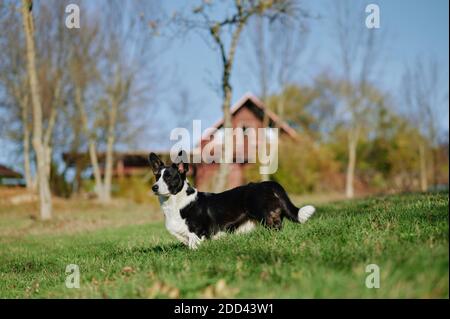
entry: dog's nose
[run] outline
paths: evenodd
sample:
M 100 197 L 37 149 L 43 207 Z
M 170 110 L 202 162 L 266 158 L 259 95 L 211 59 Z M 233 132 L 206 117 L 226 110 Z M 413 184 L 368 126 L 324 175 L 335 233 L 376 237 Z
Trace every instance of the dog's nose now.
M 152 188 L 153 192 L 157 192 L 158 190 L 158 185 L 156 184 L 152 186 Z

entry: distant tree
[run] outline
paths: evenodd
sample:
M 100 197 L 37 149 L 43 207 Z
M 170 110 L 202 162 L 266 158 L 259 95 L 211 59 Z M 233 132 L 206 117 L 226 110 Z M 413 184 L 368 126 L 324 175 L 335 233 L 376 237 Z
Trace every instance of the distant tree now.
M 49 184 L 49 172 L 47 168 L 49 157 L 49 151 L 44 139 L 42 112 L 42 106 L 41 101 L 42 99 L 38 81 L 36 59 L 36 52 L 34 36 L 34 23 L 31 8 L 32 1 L 22 0 L 22 9 L 23 26 L 26 39 L 27 73 L 28 73 L 32 106 L 33 122 L 33 136 L 32 140 L 37 162 L 37 170 L 41 218 L 44 220 L 51 218 L 52 212 L 52 202 Z
M 376 181 L 381 182 L 383 190 L 410 191 L 415 189 L 415 185 L 419 163 L 416 153 L 416 143 L 421 137 L 421 132 L 404 117 L 394 112 L 391 103 L 388 102 L 381 105 L 377 109 L 373 119 L 374 123 L 371 138 L 366 143 L 368 147 L 362 147 L 361 158 L 362 166 L 367 168 L 372 172 L 368 178 L 372 181 Z
M 179 89 L 175 89 L 173 101 L 171 101 L 170 107 L 173 114 L 182 114 L 182 116 L 176 116 L 175 123 L 176 127 L 187 128 L 192 127 L 192 121 L 200 110 L 198 102 L 193 100 L 192 96 L 190 92 L 186 87 L 180 86 Z
M 348 158 L 346 172 L 346 180 L 345 193 L 348 198 L 354 197 L 354 189 L 353 185 L 357 160 L 357 149 L 362 130 L 366 125 L 367 121 L 373 101 L 374 96 L 370 90 L 370 83 L 379 59 L 380 45 L 379 37 L 375 35 L 376 29 L 368 29 L 362 24 L 364 10 L 355 10 L 354 3 L 346 0 L 333 2 L 333 11 L 329 13 L 335 18 L 332 25 L 332 30 L 337 41 L 338 55 L 339 61 L 342 66 L 341 81 L 339 82 L 340 102 L 340 115 L 345 118 L 348 128 Z
M 265 19 L 264 16 L 258 15 L 254 17 L 250 24 L 247 32 L 249 40 L 248 60 L 249 72 L 259 85 L 257 91 L 260 98 L 266 105 L 270 93 L 286 87 L 289 83 L 293 83 L 295 76 L 299 74 L 299 60 L 305 48 L 307 31 L 303 19 L 300 19 L 300 14 L 287 16 L 282 19 L 273 20 Z M 282 118 L 284 117 L 285 105 L 284 94 L 280 94 L 275 102 L 277 103 L 275 112 Z M 264 112 L 263 121 L 263 127 L 269 127 L 269 117 L 267 112 Z M 270 175 L 261 174 L 261 181 L 269 180 Z M 306 14 L 303 10 L 301 15 L 306 16 Z
M 433 184 L 436 184 L 436 155 L 434 151 L 438 144 L 438 125 L 441 116 L 441 112 L 438 105 L 448 98 L 448 93 L 443 93 L 441 70 L 438 62 L 434 59 L 426 60 L 418 58 L 412 66 L 407 66 L 402 80 L 404 100 L 407 107 L 407 113 L 410 119 L 419 129 L 422 135 L 418 140 L 418 152 L 420 160 L 420 186 L 422 191 L 427 191 L 429 183 L 428 173 L 431 172 Z M 430 154 L 431 159 L 428 163 L 427 154 Z
M 295 15 L 287 16 L 282 19 L 272 20 L 266 19 L 262 16 L 258 15 L 253 17 L 246 34 L 249 40 L 247 46 L 248 74 L 257 82 L 257 93 L 261 100 L 266 103 L 269 96 L 293 83 L 299 73 L 299 62 L 305 50 L 309 31 L 305 23 L 308 13 L 299 8 L 300 12 Z M 274 110 L 282 119 L 284 116 L 284 101 L 281 94 L 277 102 L 277 106 Z M 267 124 L 268 118 L 266 115 L 263 123 Z
M 283 119 L 300 132 L 320 141 L 335 124 L 334 117 L 334 105 L 335 93 L 331 99 L 329 91 L 334 88 L 328 86 L 331 80 L 320 74 L 311 85 L 287 85 L 280 94 L 275 94 L 268 97 L 267 104 L 270 109 L 276 112 L 281 102 L 284 109 L 283 113 L 284 115 Z
M 64 11 L 64 3 L 50 0 L 45 3 L 33 6 L 31 1 L 16 3 L 12 1 L 7 1 L 0 6 L 0 28 L 5 31 L 0 34 L 0 50 L 3 54 L 0 64 L 0 81 L 3 91 L 2 98 L 3 105 L 7 107 L 7 118 L 5 130 L 11 140 L 20 145 L 23 159 L 24 174 L 27 188 L 34 190 L 38 186 L 41 205 L 41 218 L 48 219 L 51 215 L 51 194 L 47 184 L 50 179 L 54 144 L 54 131 L 61 108 L 64 103 L 64 71 L 66 60 L 66 39 L 64 25 L 58 22 Z M 32 175 L 34 159 L 36 163 L 36 179 Z M 37 16 L 36 23 L 33 16 Z M 35 150 L 39 150 L 39 157 Z
M 32 174 L 32 151 L 30 143 L 31 133 L 31 124 L 30 95 L 29 84 L 27 76 L 27 69 L 23 28 L 20 17 L 19 4 L 9 4 L 8 7 L 5 2 L 1 7 L 0 28 L 6 31 L 1 33 L 0 40 L 0 50 L 2 53 L 2 58 L 0 62 L 0 82 L 3 88 L 3 97 L 2 104 L 7 110 L 7 117 L 2 125 L 4 129 L 3 136 L 7 136 L 18 145 L 22 145 L 23 163 L 24 176 L 27 188 L 31 190 L 35 185 Z
M 194 16 L 186 16 L 179 14 L 175 16 L 175 22 L 188 31 L 195 30 L 200 31 L 202 35 L 206 35 L 208 39 L 212 40 L 214 47 L 218 49 L 222 64 L 221 89 L 223 101 L 222 107 L 224 122 L 223 127 L 227 128 L 231 127 L 231 115 L 230 110 L 232 94 L 231 77 L 237 48 L 243 30 L 248 24 L 251 17 L 260 16 L 273 21 L 280 19 L 287 16 L 298 14 L 298 8 L 295 0 L 258 0 L 252 1 L 234 0 L 232 5 L 225 4 L 217 1 L 203 1 L 198 5 L 194 6 L 192 10 Z M 232 154 L 227 153 L 224 160 L 221 164 L 215 188 L 217 191 L 222 190 L 226 187 L 226 183 L 228 179 L 229 167 L 226 163 L 230 163 Z M 216 12 L 219 10 L 225 12 L 225 16 L 218 18 Z
M 102 7 L 104 14 L 102 18 L 96 20 L 94 16 L 86 23 L 86 30 L 80 34 L 74 36 L 72 47 L 71 69 L 75 103 L 83 132 L 87 139 L 88 151 L 95 181 L 95 190 L 99 200 L 107 204 L 111 199 L 111 189 L 114 164 L 114 151 L 119 141 L 123 142 L 138 133 L 141 127 L 137 120 L 130 125 L 134 108 L 138 105 L 149 107 L 149 97 L 156 87 L 155 78 L 156 67 L 153 62 L 156 57 L 153 38 L 153 19 L 155 10 L 154 3 L 143 1 L 129 3 L 125 4 L 119 1 L 107 1 L 96 4 Z M 98 154 L 101 146 L 104 150 L 104 165 L 102 168 Z M 143 109 L 140 118 L 146 118 Z
M 101 173 L 100 165 L 97 154 L 97 150 L 98 136 L 94 133 L 98 130 L 96 118 L 99 106 L 101 95 L 101 78 L 99 66 L 101 59 L 101 55 L 104 49 L 104 44 L 101 40 L 99 29 L 99 23 L 88 20 L 83 24 L 83 32 L 73 32 L 71 47 L 71 53 L 69 62 L 70 72 L 70 80 L 73 86 L 74 104 L 76 111 L 70 113 L 66 119 L 66 123 L 70 125 L 73 134 L 72 151 L 76 154 L 81 143 L 81 135 L 84 134 L 86 138 L 88 146 L 88 150 L 95 182 L 95 191 L 99 199 L 104 202 L 108 201 L 105 191 Z M 87 98 L 87 94 L 88 90 L 93 88 L 97 91 L 95 95 Z M 86 107 L 86 100 L 90 102 Z M 76 171 L 79 177 L 80 172 Z

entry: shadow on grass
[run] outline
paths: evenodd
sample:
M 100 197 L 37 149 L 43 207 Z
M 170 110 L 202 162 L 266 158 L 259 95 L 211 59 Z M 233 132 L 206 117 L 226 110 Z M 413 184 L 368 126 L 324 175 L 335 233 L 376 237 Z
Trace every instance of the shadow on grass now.
M 134 253 L 144 254 L 149 253 L 160 253 L 187 250 L 186 246 L 181 243 L 172 243 L 168 244 L 160 244 L 155 246 L 149 247 L 138 247 L 131 249 L 131 252 Z
M 179 243 L 172 243 L 168 244 L 161 244 L 153 246 L 143 246 L 128 248 L 123 248 L 115 249 L 107 253 L 105 257 L 108 258 L 116 258 L 129 256 L 133 256 L 153 254 L 157 254 L 173 252 L 186 250 L 187 249 L 183 244 Z

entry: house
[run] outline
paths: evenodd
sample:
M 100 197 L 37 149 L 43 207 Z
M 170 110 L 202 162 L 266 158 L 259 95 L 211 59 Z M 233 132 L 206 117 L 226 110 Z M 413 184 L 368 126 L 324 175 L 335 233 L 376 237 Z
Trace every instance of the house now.
M 269 127 L 275 128 L 279 128 L 279 136 L 281 141 L 285 137 L 297 140 L 298 136 L 295 130 L 282 120 L 272 111 L 266 109 L 262 101 L 250 93 L 245 93 L 231 108 L 232 127 L 245 129 L 250 128 L 258 129 L 263 128 L 264 112 L 267 111 L 268 121 Z M 148 151 L 131 151 L 127 152 L 117 152 L 113 155 L 115 160 L 113 174 L 114 178 L 124 178 L 139 175 L 149 174 Z M 188 175 L 193 181 L 196 186 L 202 190 L 206 190 L 210 189 L 220 164 L 216 163 L 207 164 L 208 163 L 191 163 Z M 237 163 L 229 164 L 231 167 L 227 188 L 235 187 L 246 182 L 245 175 L 245 171 L 249 166 L 254 164 L 249 163 L 248 158 L 245 157 L 243 163 Z M 204 148 L 214 141 L 213 135 L 221 133 L 223 126 L 223 118 L 214 124 L 201 138 L 197 143 L 193 153 L 202 152 Z M 88 154 L 76 153 L 78 154 L 64 153 L 63 158 L 67 165 L 74 167 L 78 165 L 83 169 L 90 165 Z M 164 152 L 156 152 L 165 163 L 170 163 L 170 154 L 168 150 Z M 103 173 L 105 153 L 98 153 L 98 159 Z M 247 155 L 248 141 L 244 140 L 244 153 Z
M 298 136 L 295 130 L 277 116 L 274 112 L 267 110 L 263 102 L 254 95 L 250 93 L 245 93 L 231 108 L 231 116 L 232 128 L 242 128 L 244 131 L 247 127 L 256 129 L 264 127 L 264 112 L 267 111 L 268 121 L 268 126 L 274 128 L 279 128 L 280 141 L 285 137 L 297 140 Z M 197 187 L 201 189 L 210 189 L 213 182 L 214 184 L 214 175 L 218 172 L 220 164 L 216 163 L 206 164 L 207 163 L 193 164 L 193 178 Z M 248 159 L 245 155 L 244 163 L 234 163 L 230 164 L 230 173 L 228 177 L 227 188 L 231 188 L 241 185 L 246 182 L 245 177 L 245 171 L 249 166 L 254 164 L 249 163 Z M 208 133 L 203 135 L 194 152 L 200 152 L 206 147 L 208 143 L 213 143 L 213 139 L 212 135 L 217 134 L 221 134 L 224 120 L 221 119 L 213 125 L 211 130 L 208 130 Z M 244 139 L 244 155 L 247 154 L 248 142 Z
M 0 185 L 11 186 L 23 186 L 25 185 L 24 180 L 22 174 L 19 173 L 5 166 L 0 164 Z

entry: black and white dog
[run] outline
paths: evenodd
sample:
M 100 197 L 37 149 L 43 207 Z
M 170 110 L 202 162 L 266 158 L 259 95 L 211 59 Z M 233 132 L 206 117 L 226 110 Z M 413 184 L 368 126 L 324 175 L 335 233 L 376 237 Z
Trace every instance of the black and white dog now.
M 221 193 L 211 193 L 199 192 L 188 183 L 186 176 L 188 164 L 182 161 L 177 164 L 166 166 L 156 154 L 150 153 L 149 159 L 156 181 L 152 188 L 155 195 L 159 196 L 160 203 L 165 216 L 165 225 L 169 232 L 191 249 L 196 249 L 204 239 L 214 239 L 225 233 L 243 233 L 251 231 L 259 222 L 267 227 L 280 230 L 284 216 L 293 222 L 302 223 L 307 221 L 315 211 L 314 206 L 305 206 L 299 209 L 291 202 L 282 186 L 275 182 L 270 181 L 257 183 L 251 183 L 228 190 Z M 181 151 L 178 158 L 188 158 L 182 156 Z

